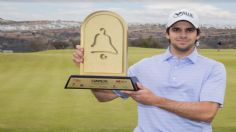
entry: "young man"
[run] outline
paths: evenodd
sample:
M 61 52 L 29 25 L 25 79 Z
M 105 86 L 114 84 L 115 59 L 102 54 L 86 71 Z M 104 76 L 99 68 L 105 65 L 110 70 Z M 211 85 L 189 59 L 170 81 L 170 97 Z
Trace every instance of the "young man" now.
M 202 56 L 198 54 L 195 44 L 199 38 L 200 32 L 198 18 L 194 12 L 184 9 L 178 10 L 170 14 L 167 25 L 166 36 L 170 43 L 169 47 L 164 54 L 156 55 L 152 57 L 143 59 L 129 68 L 128 72 L 129 76 L 133 76 L 137 77 L 139 81 L 137 84 L 140 90 L 138 91 L 119 91 L 97 90 L 92 90 L 97 99 L 102 102 L 112 100 L 118 97 L 126 98 L 130 96 L 138 103 L 138 124 L 134 131 L 135 132 L 211 132 L 212 130 L 211 123 L 219 108 L 223 106 L 226 82 L 226 72 L 223 64 Z M 74 54 L 74 62 L 78 65 L 83 62 L 83 49 L 79 48 L 79 46 Z

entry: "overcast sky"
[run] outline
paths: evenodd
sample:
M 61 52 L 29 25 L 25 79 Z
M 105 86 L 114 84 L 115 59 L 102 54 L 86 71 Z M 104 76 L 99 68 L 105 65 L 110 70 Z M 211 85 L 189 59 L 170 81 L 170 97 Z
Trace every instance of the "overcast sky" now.
M 0 18 L 19 21 L 26 20 L 68 20 L 83 21 L 87 15 L 95 11 L 102 10 L 108 10 L 113 11 L 117 13 L 123 17 L 127 22 L 150 23 L 158 23 L 165 24 L 167 20 L 168 14 L 177 9 L 184 8 L 190 9 L 195 11 L 198 15 L 200 19 L 201 24 L 226 25 L 236 25 L 236 1 L 232 0 L 224 0 L 224 2 L 219 0 L 181 0 L 177 2 L 173 0 L 166 0 L 163 2 L 160 0 L 51 0 L 51 2 L 46 2 L 50 0 L 21 0 L 21 2 L 18 0 L 0 0 Z

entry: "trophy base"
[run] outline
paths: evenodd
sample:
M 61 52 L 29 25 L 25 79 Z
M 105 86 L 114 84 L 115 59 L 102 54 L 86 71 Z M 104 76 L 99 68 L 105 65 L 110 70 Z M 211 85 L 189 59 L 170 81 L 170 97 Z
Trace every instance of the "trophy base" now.
M 96 76 L 78 75 L 71 75 L 68 80 L 65 86 L 65 89 L 91 89 L 110 90 L 124 90 L 137 91 L 138 89 L 136 82 L 138 82 L 137 78 L 135 77 L 114 76 Z

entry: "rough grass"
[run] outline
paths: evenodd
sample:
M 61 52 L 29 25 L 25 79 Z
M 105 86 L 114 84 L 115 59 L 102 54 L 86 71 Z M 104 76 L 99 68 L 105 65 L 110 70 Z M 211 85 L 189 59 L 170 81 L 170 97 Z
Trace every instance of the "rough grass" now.
M 89 90 L 65 90 L 64 87 L 66 81 L 69 75 L 74 74 L 79 74 L 78 69 L 71 61 L 73 50 L 59 50 L 55 51 L 48 51 L 32 53 L 14 53 L 0 54 L 0 131 L 9 132 L 13 131 L 16 132 L 59 132 L 57 131 L 66 132 L 111 132 L 131 132 L 136 125 L 137 119 L 136 103 L 130 99 L 126 100 L 119 99 L 106 103 L 98 103 Z M 201 50 L 199 52 L 204 55 L 222 62 L 225 64 L 227 71 L 227 88 L 224 107 L 218 114 L 213 123 L 214 132 L 236 132 L 236 114 L 234 113 L 236 108 L 236 95 L 236 82 L 235 78 L 236 72 L 236 50 L 223 50 L 219 52 L 215 50 Z M 164 52 L 164 50 L 139 48 L 129 48 L 129 65 L 130 65 L 145 57 Z

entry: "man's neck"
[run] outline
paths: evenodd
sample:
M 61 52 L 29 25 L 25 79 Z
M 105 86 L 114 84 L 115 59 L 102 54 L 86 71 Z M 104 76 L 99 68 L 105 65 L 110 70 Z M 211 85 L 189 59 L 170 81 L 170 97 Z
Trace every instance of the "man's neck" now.
M 193 47 L 187 51 L 181 51 L 176 49 L 172 46 L 170 46 L 170 51 L 172 55 L 176 57 L 181 59 L 186 57 L 192 53 L 194 51 L 195 47 Z

